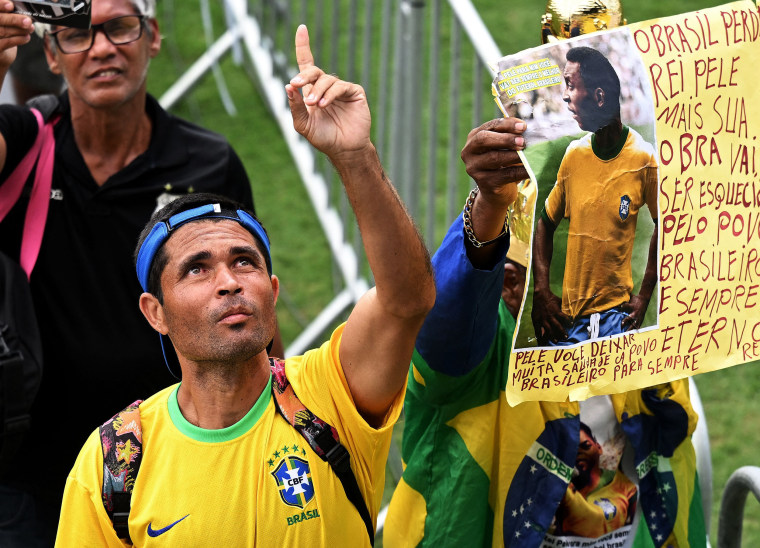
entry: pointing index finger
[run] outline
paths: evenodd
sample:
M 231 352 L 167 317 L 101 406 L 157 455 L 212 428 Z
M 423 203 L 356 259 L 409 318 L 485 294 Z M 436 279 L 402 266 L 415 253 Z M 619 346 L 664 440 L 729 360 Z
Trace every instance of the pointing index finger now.
M 301 71 L 314 66 L 314 59 L 310 47 L 309 36 L 307 27 L 303 24 L 298 26 L 295 37 L 295 42 L 296 58 L 299 69 Z

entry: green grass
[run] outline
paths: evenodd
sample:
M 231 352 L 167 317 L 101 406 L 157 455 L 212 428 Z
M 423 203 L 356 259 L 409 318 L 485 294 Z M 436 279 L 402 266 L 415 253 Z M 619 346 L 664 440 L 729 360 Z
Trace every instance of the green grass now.
M 334 270 L 326 242 L 283 140 L 256 86 L 244 71 L 227 57 L 222 64 L 224 74 L 238 110 L 238 116 L 226 115 L 212 78 L 206 77 L 174 111 L 178 114 L 227 136 L 243 160 L 251 179 L 258 213 L 272 236 L 274 269 L 281 279 L 283 294 L 278 304 L 278 317 L 285 342 L 291 341 L 301 330 L 305 322 L 312 318 L 328 303 L 334 287 Z M 713 498 L 712 541 L 716 546 L 717 513 L 723 486 L 731 473 L 740 466 L 759 463 L 754 453 L 758 446 L 760 376 L 752 363 L 698 376 L 696 380 L 705 408 L 711 438 L 714 481 Z M 197 1 L 175 5 L 169 0 L 161 0 L 158 15 L 165 36 L 164 51 L 154 60 L 150 70 L 149 91 L 159 97 L 205 49 Z M 472 0 L 504 54 L 513 53 L 539 44 L 539 21 L 545 5 L 542 1 L 524 2 L 497 0 Z M 701 0 L 685 3 L 672 0 L 629 0 L 625 6 L 627 21 L 638 21 L 721 4 L 720 0 Z M 760 546 L 760 512 L 756 501 L 749 500 L 745 514 L 743 546 Z M 458 141 L 461 147 L 472 123 L 465 121 L 459 123 Z M 218 3 L 213 2 L 217 36 L 221 31 Z M 447 135 L 446 112 L 442 113 L 441 138 Z M 439 106 L 443 112 L 447 106 L 442 102 Z M 375 78 L 374 86 L 384 85 Z M 464 173 L 460 162 L 459 173 Z

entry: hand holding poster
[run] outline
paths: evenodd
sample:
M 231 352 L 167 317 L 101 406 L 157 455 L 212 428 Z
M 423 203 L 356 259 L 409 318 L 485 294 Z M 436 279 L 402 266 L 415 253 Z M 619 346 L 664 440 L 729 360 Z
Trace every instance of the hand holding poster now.
M 617 393 L 760 359 L 760 182 L 758 178 L 758 93 L 753 83 L 760 46 L 760 16 L 754 3 L 746 0 L 711 9 L 631 25 L 536 48 L 500 59 L 493 90 L 504 113 L 527 120 L 525 160 L 538 190 L 531 247 L 532 263 L 526 297 L 519 317 L 506 391 L 509 402 L 581 400 L 594 395 Z

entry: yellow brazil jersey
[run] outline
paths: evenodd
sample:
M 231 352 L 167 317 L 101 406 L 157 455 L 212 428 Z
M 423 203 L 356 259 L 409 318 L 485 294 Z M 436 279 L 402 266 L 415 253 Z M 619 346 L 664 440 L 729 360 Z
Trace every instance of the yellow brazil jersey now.
M 339 479 L 308 445 L 302 436 L 278 414 L 268 385 L 250 411 L 240 422 L 221 430 L 203 430 L 184 420 L 176 401 L 177 385 L 163 390 L 140 405 L 144 455 L 132 496 L 129 530 L 135 546 L 171 546 L 194 547 L 369 546 L 369 537 L 359 513 L 347 498 Z M 322 347 L 286 361 L 286 373 L 297 395 L 308 409 L 336 428 L 351 457 L 352 468 L 372 517 L 376 517 L 381 501 L 391 429 L 401 410 L 404 390 L 399 393 L 382 428 L 372 429 L 356 411 L 337 355 L 343 326 Z M 101 446 L 97 431 L 88 438 L 67 480 L 56 546 L 124 546 L 117 538 L 101 501 L 103 462 Z
M 657 163 L 653 148 L 634 129 L 624 128 L 627 132 L 619 152 L 610 159 L 602 159 L 593 151 L 591 133 L 569 144 L 559 169 L 556 183 L 546 200 L 545 213 L 556 227 L 564 217 L 569 220 L 562 295 L 562 311 L 573 318 L 607 310 L 629 300 L 633 287 L 631 260 L 639 209 L 646 203 L 653 218 L 657 218 Z

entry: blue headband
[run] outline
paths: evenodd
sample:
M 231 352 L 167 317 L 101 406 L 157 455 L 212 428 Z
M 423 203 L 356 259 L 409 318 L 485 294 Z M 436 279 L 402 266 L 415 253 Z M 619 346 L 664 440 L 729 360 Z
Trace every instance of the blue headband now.
M 174 215 L 166 222 L 160 222 L 156 223 L 144 241 L 139 250 L 136 265 L 137 275 L 142 288 L 146 292 L 148 292 L 148 281 L 152 263 L 158 250 L 168 238 L 171 232 L 180 226 L 188 222 L 208 218 L 217 218 L 233 220 L 239 223 L 250 232 L 265 248 L 265 258 L 268 272 L 271 276 L 272 271 L 270 245 L 268 238 L 261 224 L 249 214 L 242 210 L 222 212 L 220 204 L 216 203 L 202 206 L 181 212 Z

